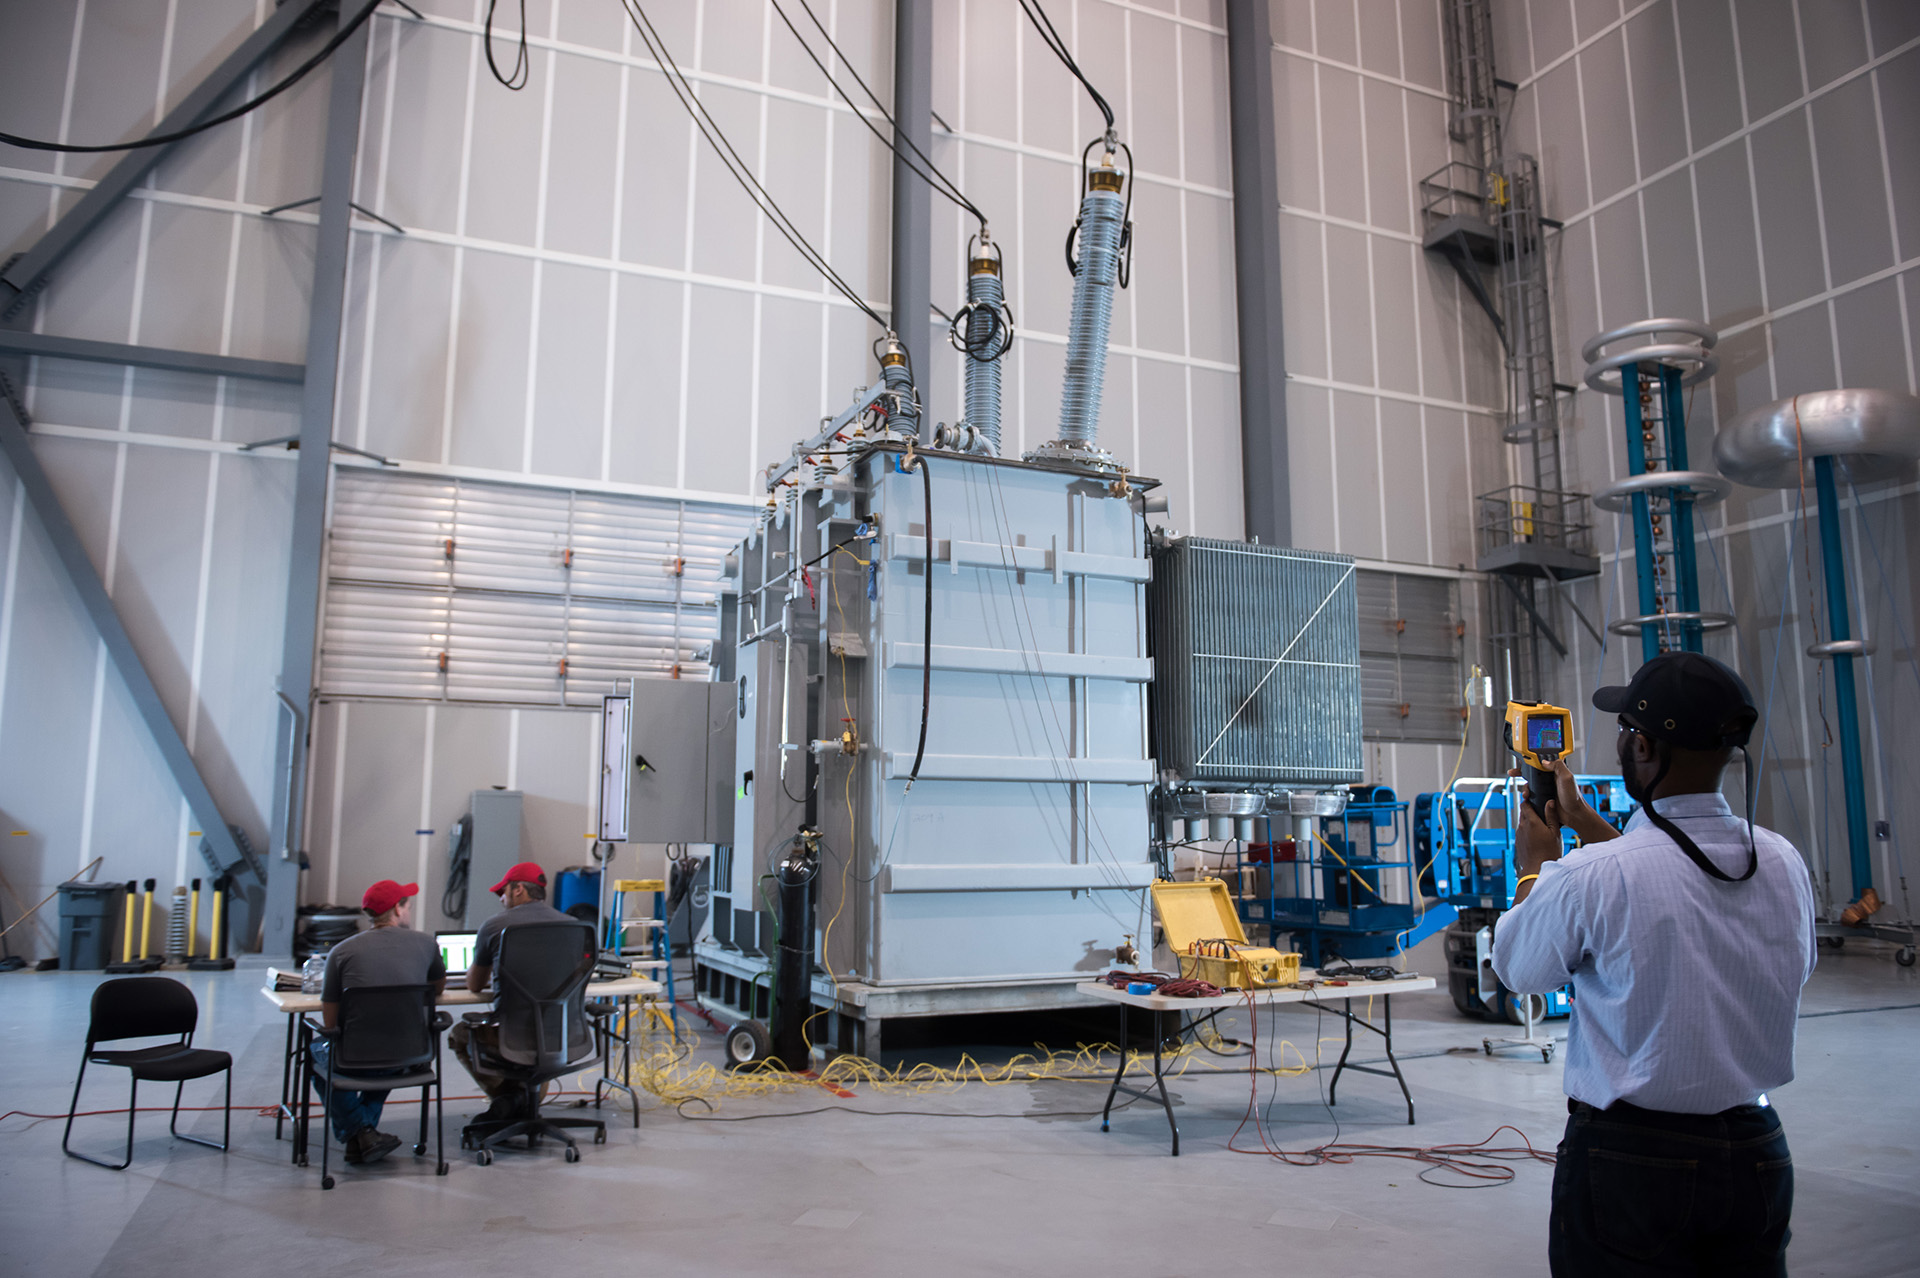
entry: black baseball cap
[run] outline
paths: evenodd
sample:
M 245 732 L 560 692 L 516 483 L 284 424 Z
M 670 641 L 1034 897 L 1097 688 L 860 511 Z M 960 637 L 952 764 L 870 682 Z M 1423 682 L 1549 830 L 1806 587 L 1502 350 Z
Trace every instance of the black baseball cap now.
M 1746 745 L 1759 715 L 1748 687 L 1733 669 L 1704 654 L 1682 651 L 1661 654 L 1642 664 L 1626 686 L 1604 686 L 1595 691 L 1591 702 L 1596 709 L 1618 715 L 1642 734 L 1688 749 L 1707 750 Z

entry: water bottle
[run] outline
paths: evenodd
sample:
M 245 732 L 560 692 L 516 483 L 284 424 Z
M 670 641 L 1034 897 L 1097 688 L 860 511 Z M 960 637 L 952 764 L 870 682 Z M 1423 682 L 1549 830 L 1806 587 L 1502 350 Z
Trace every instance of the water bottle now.
M 311 955 L 303 964 L 301 990 L 305 994 L 317 994 L 322 992 L 327 958 L 327 952 L 319 952 Z

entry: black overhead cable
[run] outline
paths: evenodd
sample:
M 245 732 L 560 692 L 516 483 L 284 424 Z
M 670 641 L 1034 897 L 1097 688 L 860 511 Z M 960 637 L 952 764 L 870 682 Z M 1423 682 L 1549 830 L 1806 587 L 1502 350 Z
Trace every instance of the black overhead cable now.
M 519 91 L 528 83 L 530 72 L 526 10 L 526 0 L 519 0 L 519 34 L 514 65 L 512 71 L 503 75 L 494 56 L 493 30 L 495 10 L 500 0 L 488 0 L 483 35 L 486 59 L 491 73 L 498 82 L 510 90 Z
M 798 0 L 801 7 L 839 61 L 844 66 L 891 129 L 892 138 L 880 130 L 838 83 L 831 71 L 820 59 L 790 19 L 778 0 L 772 0 L 773 9 L 835 91 L 853 111 L 854 115 L 913 172 L 937 192 L 972 215 L 984 230 L 988 219 L 964 194 L 953 180 L 947 177 L 899 126 L 897 121 L 861 76 L 821 22 L 806 0 Z M 893 139 L 903 142 L 925 168 L 917 167 Z
M 82 145 L 28 138 L 0 131 L 0 142 L 23 149 L 67 153 L 98 153 L 122 151 L 165 145 L 185 139 L 250 113 L 293 86 L 328 58 L 373 15 L 376 5 L 369 4 L 350 22 L 339 30 L 317 51 L 281 81 L 255 97 L 223 113 L 170 133 L 152 135 L 133 141 L 99 145 Z
M 1019 0 L 1021 7 L 1040 35 L 1043 41 L 1087 91 L 1103 115 L 1109 132 L 1114 128 L 1115 117 L 1111 108 L 1105 99 L 1086 77 L 1043 9 L 1038 0 Z
M 837 291 L 885 332 L 893 329 L 836 271 L 823 255 L 811 245 L 764 188 L 706 110 L 673 59 L 638 0 L 620 0 L 623 7 L 655 61 L 660 65 L 669 85 L 698 128 L 743 190 L 782 235 Z

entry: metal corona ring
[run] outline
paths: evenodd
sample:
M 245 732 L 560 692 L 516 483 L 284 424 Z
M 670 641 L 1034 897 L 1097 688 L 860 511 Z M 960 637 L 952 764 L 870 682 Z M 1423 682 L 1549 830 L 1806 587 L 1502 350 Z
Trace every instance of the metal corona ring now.
M 1719 337 L 1715 330 L 1701 322 L 1677 318 L 1659 318 L 1636 322 L 1596 335 L 1583 346 L 1581 354 L 1588 364 L 1583 381 L 1594 391 L 1617 396 L 1624 394 L 1622 369 L 1629 363 L 1652 362 L 1688 366 L 1680 384 L 1687 387 L 1712 377 L 1719 365 L 1713 350 Z M 1660 342 L 1632 347 L 1603 357 L 1605 348 L 1635 337 L 1663 338 L 1673 336 L 1694 338 L 1692 342 Z

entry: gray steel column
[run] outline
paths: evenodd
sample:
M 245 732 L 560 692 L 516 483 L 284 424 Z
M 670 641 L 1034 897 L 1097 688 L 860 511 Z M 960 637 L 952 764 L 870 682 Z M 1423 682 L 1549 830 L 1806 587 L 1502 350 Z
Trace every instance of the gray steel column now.
M 1245 523 L 1246 535 L 1267 545 L 1293 545 L 1278 225 L 1277 158 L 1270 21 L 1267 3 L 1227 3 L 1229 87 Z
M 928 340 L 931 324 L 931 189 L 897 153 L 893 163 L 891 239 L 891 322 L 909 353 L 921 403 L 920 438 L 931 445 L 934 420 L 930 382 L 932 360 Z M 931 155 L 932 0 L 896 0 L 893 109 L 897 130 L 925 154 Z
M 342 45 L 330 62 L 332 72 L 306 357 L 283 645 L 267 891 L 262 952 L 275 955 L 290 955 L 298 903 L 300 849 L 327 502 L 350 228 L 350 210 L 368 47 L 368 30 L 364 26 Z

